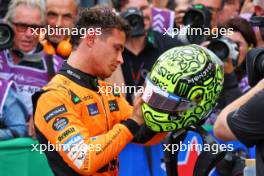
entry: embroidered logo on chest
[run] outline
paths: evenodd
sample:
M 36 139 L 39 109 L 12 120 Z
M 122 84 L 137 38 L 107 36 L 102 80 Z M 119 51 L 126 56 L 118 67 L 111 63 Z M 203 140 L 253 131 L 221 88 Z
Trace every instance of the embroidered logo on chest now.
M 92 103 L 94 104 L 90 104 L 87 106 L 88 110 L 90 116 L 94 116 L 99 114 L 99 112 L 98 107 L 96 103 Z
M 108 104 L 109 106 L 110 112 L 117 111 L 119 111 L 119 108 L 116 100 L 110 100 L 109 102 L 108 100 Z

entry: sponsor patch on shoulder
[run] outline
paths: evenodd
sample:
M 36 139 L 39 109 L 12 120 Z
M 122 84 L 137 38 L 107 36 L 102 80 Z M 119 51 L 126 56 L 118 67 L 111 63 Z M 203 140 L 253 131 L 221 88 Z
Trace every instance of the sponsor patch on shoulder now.
M 52 125 L 53 129 L 56 131 L 60 131 L 64 129 L 67 125 L 69 121 L 66 117 L 57 117 L 54 121 Z
M 88 110 L 90 116 L 94 116 L 99 114 L 99 112 L 98 107 L 96 103 L 92 103 L 94 104 L 90 104 L 87 106 Z
M 67 110 L 65 106 L 66 105 L 62 105 L 60 106 L 59 106 L 49 111 L 49 112 L 44 115 L 44 118 L 46 122 L 48 122 L 53 118 L 57 116 L 66 112 L 67 112 Z

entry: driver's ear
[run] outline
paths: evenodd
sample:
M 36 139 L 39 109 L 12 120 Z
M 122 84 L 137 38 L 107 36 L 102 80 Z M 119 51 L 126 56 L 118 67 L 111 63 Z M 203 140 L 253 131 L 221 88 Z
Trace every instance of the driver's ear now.
M 92 47 L 95 41 L 96 37 L 95 33 L 90 33 L 86 35 L 84 39 L 85 42 L 88 47 Z

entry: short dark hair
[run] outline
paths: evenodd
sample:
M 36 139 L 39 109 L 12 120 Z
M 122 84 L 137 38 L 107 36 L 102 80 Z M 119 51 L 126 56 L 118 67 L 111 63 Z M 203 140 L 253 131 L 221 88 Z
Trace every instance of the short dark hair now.
M 80 29 L 84 28 L 88 30 L 88 29 L 93 28 L 100 28 L 101 30 L 101 35 L 103 35 L 111 33 L 112 29 L 117 29 L 124 32 L 126 36 L 128 36 L 130 31 L 130 27 L 128 23 L 122 18 L 115 13 L 114 13 L 112 9 L 108 7 L 96 6 L 98 7 L 88 8 L 83 8 L 79 10 L 79 18 L 77 23 L 75 27 L 80 31 Z M 73 46 L 78 46 L 81 37 L 83 37 L 80 33 L 79 31 L 76 35 L 72 35 L 70 41 Z
M 257 42 L 256 37 L 254 31 L 251 26 L 249 22 L 245 19 L 238 17 L 234 18 L 233 18 L 228 21 L 225 26 L 227 28 L 233 28 L 233 31 L 241 33 L 241 34 L 244 38 L 249 46 L 254 47 L 256 46 Z

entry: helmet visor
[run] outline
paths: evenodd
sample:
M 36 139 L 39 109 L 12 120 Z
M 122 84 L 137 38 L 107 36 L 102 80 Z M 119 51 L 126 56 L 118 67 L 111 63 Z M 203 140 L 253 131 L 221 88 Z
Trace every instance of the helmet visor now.
M 169 93 L 165 91 L 159 87 L 153 84 L 153 83 L 147 76 L 145 83 L 145 87 L 144 92 L 142 97 L 143 101 L 149 105 L 150 106 L 157 109 L 168 112 L 175 112 L 184 111 L 186 110 L 194 107 L 196 103 L 193 102 L 189 100 L 183 98 L 171 93 Z

